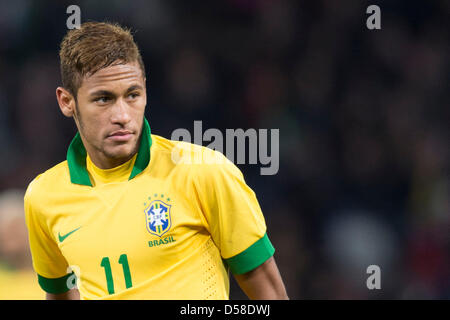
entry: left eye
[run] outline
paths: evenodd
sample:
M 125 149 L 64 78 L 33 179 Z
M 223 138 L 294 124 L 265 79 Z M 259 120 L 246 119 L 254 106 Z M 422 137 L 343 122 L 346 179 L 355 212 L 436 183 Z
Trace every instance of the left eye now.
M 139 96 L 139 94 L 137 93 L 132 93 L 128 95 L 130 96 L 129 97 L 133 99 Z
M 99 97 L 95 99 L 96 102 L 103 103 L 107 103 L 110 99 L 109 97 Z

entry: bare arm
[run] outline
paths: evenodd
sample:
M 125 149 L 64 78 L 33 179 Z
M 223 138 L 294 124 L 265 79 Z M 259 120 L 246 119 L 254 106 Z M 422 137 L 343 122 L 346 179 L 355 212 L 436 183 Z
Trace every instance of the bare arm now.
M 46 295 L 46 299 L 49 300 L 80 300 L 80 298 L 79 291 L 76 289 L 72 289 L 62 294 L 53 294 L 47 293 Z
M 241 275 L 233 275 L 241 288 L 248 297 L 253 300 L 289 300 L 281 276 L 273 257 L 272 257 L 258 267 L 251 271 Z

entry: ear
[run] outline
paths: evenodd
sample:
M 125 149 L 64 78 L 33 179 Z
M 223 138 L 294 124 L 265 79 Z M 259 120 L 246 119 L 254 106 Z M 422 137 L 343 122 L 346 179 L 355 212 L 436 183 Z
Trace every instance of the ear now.
M 67 90 L 62 87 L 58 87 L 56 90 L 56 97 L 60 108 L 62 113 L 67 117 L 73 117 L 74 112 L 75 108 L 75 99 L 71 93 Z

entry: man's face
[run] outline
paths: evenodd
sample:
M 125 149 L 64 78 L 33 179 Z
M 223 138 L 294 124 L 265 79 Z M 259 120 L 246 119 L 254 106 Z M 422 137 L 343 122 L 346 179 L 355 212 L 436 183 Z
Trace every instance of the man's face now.
M 93 75 L 84 78 L 77 94 L 77 106 L 74 114 L 74 118 L 86 149 L 94 163 L 101 168 L 108 168 L 116 166 L 128 160 L 137 152 L 139 139 L 141 133 L 146 102 L 146 96 L 145 81 L 138 62 L 119 65 L 115 65 L 99 70 Z

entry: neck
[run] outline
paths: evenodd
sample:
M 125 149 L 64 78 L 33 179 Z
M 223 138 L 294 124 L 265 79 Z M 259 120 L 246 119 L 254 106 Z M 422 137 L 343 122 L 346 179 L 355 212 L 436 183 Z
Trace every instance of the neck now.
M 107 156 L 102 153 L 101 154 L 97 154 L 94 152 L 92 153 L 87 150 L 89 156 L 93 164 L 97 167 L 101 169 L 111 169 L 119 166 L 125 163 L 131 159 L 132 159 L 135 154 L 136 154 L 137 150 L 136 150 L 126 157 L 116 158 L 107 157 Z

